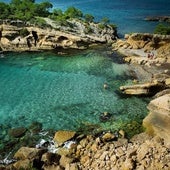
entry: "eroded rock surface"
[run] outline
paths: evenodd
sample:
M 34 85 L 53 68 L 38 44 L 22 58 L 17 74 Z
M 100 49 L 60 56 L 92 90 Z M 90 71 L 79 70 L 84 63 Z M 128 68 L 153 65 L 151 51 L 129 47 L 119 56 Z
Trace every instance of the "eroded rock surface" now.
M 19 23 L 12 24 L 12 22 L 3 22 L 0 26 L 0 49 L 3 51 L 25 51 L 48 50 L 52 50 L 61 48 L 66 49 L 86 49 L 90 44 L 97 43 L 104 43 L 113 42 L 117 37 L 117 33 L 115 29 L 108 25 L 103 29 L 100 28 L 98 24 L 92 23 L 87 24 L 81 21 L 75 20 L 69 20 L 71 26 L 59 26 L 53 21 L 47 18 L 45 20 L 48 26 L 43 28 L 38 27 L 30 24 L 24 24 L 18 26 Z M 92 31 L 86 31 L 87 27 Z
M 169 125 L 170 119 L 170 94 L 166 94 L 164 95 L 153 100 L 152 100 L 148 106 L 149 111 L 149 115 L 143 120 L 143 124 L 146 129 L 150 134 L 160 136 L 158 137 L 164 138 L 165 141 L 168 146 L 170 146 L 170 123 Z

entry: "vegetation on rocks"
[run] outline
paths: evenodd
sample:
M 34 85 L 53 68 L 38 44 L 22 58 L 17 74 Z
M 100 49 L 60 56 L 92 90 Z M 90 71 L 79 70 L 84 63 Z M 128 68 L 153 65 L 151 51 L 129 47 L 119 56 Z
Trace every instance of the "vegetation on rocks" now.
M 157 25 L 154 31 L 155 34 L 170 35 L 170 26 L 161 24 Z
M 79 20 L 87 23 L 87 27 L 86 31 L 87 33 L 91 32 L 91 28 L 90 28 L 88 23 L 90 23 L 94 21 L 94 17 L 90 14 L 85 14 L 80 10 L 74 7 L 70 7 L 64 11 L 60 9 L 53 9 L 52 11 L 53 5 L 49 2 L 47 1 L 39 3 L 35 3 L 35 0 L 11 0 L 11 2 L 9 3 L 0 2 L 0 9 L 1 13 L 0 18 L 2 20 L 10 19 L 11 20 L 20 20 L 25 22 L 26 21 L 32 24 L 39 25 L 37 26 L 43 27 L 48 25 L 44 19 L 42 18 L 49 18 L 55 21 L 58 25 L 65 26 L 70 26 L 70 24 L 69 20 L 73 19 L 77 19 Z M 116 26 L 114 24 L 110 24 L 110 20 L 108 18 L 104 17 L 100 22 L 99 26 L 102 30 L 103 29 L 108 25 L 109 25 L 116 30 Z
M 0 2 L 0 8 L 1 14 L 0 19 L 13 19 L 26 20 L 30 20 L 35 17 L 38 16 L 42 17 L 46 17 L 50 14 L 49 9 L 53 7 L 53 5 L 49 2 L 35 3 L 35 1 L 33 0 L 10 0 L 12 1 L 8 4 L 9 3 Z

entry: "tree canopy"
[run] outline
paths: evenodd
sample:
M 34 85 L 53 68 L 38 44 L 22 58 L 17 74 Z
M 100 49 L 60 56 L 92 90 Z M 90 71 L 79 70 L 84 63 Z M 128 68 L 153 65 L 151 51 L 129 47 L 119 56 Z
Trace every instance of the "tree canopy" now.
M 154 32 L 156 34 L 169 35 L 170 35 L 170 26 L 168 25 L 158 24 L 155 29 Z
M 94 17 L 90 14 L 83 14 L 82 11 L 74 7 L 70 7 L 63 11 L 60 9 L 53 9 L 53 6 L 48 0 L 40 3 L 36 3 L 35 0 L 11 0 L 11 2 L 9 3 L 0 2 L 0 10 L 1 14 L 0 15 L 0 19 L 4 20 L 9 19 L 16 20 L 18 19 L 24 21 L 29 21 L 29 22 L 37 25 L 42 26 L 46 25 L 46 21 L 43 18 L 47 17 L 52 19 L 59 23 L 61 25 L 65 26 L 69 25 L 70 27 L 72 26 L 70 22 L 69 23 L 69 19 L 78 19 L 86 22 L 86 26 L 89 23 L 94 21 Z M 102 19 L 100 24 L 99 26 L 102 30 L 107 24 L 111 25 L 109 19 L 105 17 L 105 18 Z M 91 28 L 87 26 L 87 32 L 91 32 Z M 116 29 L 115 25 L 114 28 Z
M 48 1 L 40 3 L 35 3 L 35 0 L 11 0 L 11 2 L 9 4 L 1 2 L 0 3 L 0 10 L 1 12 L 0 19 L 16 19 L 25 20 L 29 20 L 37 16 L 42 17 L 46 17 L 50 14 L 49 9 L 53 7 L 53 5 L 49 2 Z

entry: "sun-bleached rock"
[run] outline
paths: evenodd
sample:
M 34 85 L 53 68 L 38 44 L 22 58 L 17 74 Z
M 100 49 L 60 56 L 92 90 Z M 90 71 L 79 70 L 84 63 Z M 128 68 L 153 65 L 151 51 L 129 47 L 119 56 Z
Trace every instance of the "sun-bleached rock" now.
M 117 34 L 116 29 L 108 25 L 103 29 L 101 29 L 98 23 L 87 23 L 77 20 L 72 19 L 67 22 L 74 27 L 68 25 L 66 26 L 57 25 L 54 21 L 48 18 L 43 18 L 47 25 L 47 27 L 43 28 L 29 24 L 23 24 L 25 23 L 19 24 L 11 24 L 11 22 L 5 22 L 0 24 L 0 48 L 4 51 L 27 51 L 48 50 L 52 50 L 60 48 L 68 49 L 86 49 L 90 45 L 96 43 L 108 43 L 112 42 L 117 38 Z M 88 32 L 86 26 L 92 30 L 91 32 Z
M 46 152 L 44 150 L 35 148 L 23 147 L 22 147 L 15 153 L 14 158 L 17 159 L 23 160 L 26 159 L 32 159 L 42 154 L 44 153 L 42 152 Z
M 61 145 L 65 142 L 71 139 L 75 136 L 76 132 L 72 131 L 68 131 L 60 130 L 62 131 L 58 131 L 56 132 L 53 140 L 59 145 Z
M 156 135 L 164 139 L 166 143 L 166 144 L 170 146 L 170 123 L 169 125 L 170 119 L 170 94 L 166 94 L 151 101 L 149 105 L 148 106 L 149 111 L 150 111 L 148 116 L 143 120 L 143 124 L 149 134 Z

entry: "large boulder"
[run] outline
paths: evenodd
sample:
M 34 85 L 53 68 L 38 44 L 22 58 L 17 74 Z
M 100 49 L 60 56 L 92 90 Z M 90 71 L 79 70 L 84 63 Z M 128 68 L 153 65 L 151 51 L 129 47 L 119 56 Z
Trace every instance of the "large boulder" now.
M 24 147 L 22 147 L 15 153 L 14 158 L 17 159 L 21 160 L 30 159 L 30 160 L 40 156 L 45 152 L 45 150 L 34 148 Z
M 57 145 L 61 146 L 63 144 L 65 144 L 63 143 L 71 139 L 75 136 L 76 132 L 72 131 L 68 131 L 60 130 L 62 131 L 58 131 L 56 132 L 53 140 L 57 143 Z
M 149 103 L 148 108 L 150 112 L 148 116 L 143 120 L 143 124 L 146 129 L 147 132 L 153 135 L 156 135 L 164 139 L 166 144 L 169 146 L 170 146 L 170 122 L 170 94 L 166 94 L 153 100 Z

